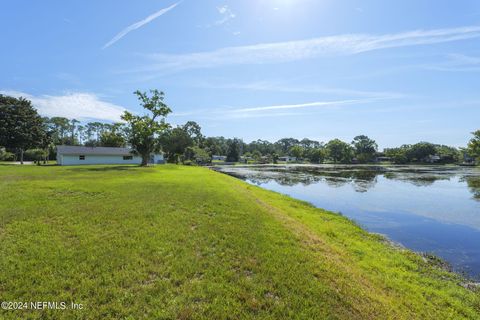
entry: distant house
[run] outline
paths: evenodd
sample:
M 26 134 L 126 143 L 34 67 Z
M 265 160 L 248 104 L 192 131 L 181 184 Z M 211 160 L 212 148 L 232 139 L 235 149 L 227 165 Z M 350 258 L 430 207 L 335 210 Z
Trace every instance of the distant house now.
M 278 161 L 287 162 L 292 162 L 297 161 L 297 158 L 296 157 L 286 156 L 282 156 L 278 158 Z
M 57 146 L 57 165 L 84 165 L 107 164 L 141 164 L 141 157 L 133 154 L 131 148 L 98 147 L 71 146 Z M 164 164 L 164 158 L 162 154 L 152 154 L 149 163 L 154 164 Z
M 430 156 L 426 157 L 424 161 L 428 163 L 437 163 L 441 161 L 441 157 L 437 155 L 428 155 Z
M 384 162 L 391 161 L 392 159 L 391 157 L 383 156 L 379 156 L 375 158 L 375 162 Z
M 221 161 L 226 161 L 227 157 L 226 156 L 214 155 L 212 156 L 212 160 Z
M 475 163 L 475 158 L 471 156 L 466 152 L 464 152 L 463 155 L 463 163 L 466 164 L 474 165 Z

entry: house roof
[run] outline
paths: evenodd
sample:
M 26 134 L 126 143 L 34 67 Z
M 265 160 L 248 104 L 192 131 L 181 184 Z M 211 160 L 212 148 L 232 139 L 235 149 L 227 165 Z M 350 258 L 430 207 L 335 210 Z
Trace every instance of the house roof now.
M 129 148 L 104 147 L 97 147 L 75 146 L 66 146 L 60 145 L 62 146 L 56 146 L 58 154 L 67 155 L 122 155 L 120 156 L 127 155 L 131 155 L 133 151 Z

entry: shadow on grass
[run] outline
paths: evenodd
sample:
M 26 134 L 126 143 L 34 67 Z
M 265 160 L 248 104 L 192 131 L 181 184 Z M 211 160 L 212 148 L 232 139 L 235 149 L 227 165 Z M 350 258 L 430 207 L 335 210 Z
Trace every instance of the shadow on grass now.
M 0 166 L 7 166 L 26 167 L 33 167 L 31 166 L 38 167 L 46 167 L 57 166 L 57 164 L 55 163 L 49 163 L 43 164 L 43 163 L 39 165 L 29 162 L 27 162 L 23 164 L 21 164 L 17 162 L 8 162 L 4 161 L 6 162 L 0 162 Z
M 95 172 L 119 171 L 127 171 L 144 168 L 148 168 L 149 167 L 133 166 L 105 166 L 99 167 L 95 166 L 93 167 L 87 166 L 85 167 L 69 167 L 68 169 L 69 171 L 84 172 L 92 171 Z

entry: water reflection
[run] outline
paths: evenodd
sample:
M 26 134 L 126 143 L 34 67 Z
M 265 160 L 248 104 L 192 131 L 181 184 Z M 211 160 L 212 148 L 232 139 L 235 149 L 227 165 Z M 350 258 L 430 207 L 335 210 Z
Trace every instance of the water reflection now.
M 374 188 L 378 181 L 379 176 L 391 180 L 407 182 L 415 186 L 424 187 L 431 186 L 437 181 L 444 180 L 449 181 L 455 177 L 460 177 L 460 181 L 467 183 L 469 188 L 475 199 L 480 200 L 480 171 L 476 169 L 451 167 L 439 167 L 433 166 L 429 167 L 395 166 L 390 167 L 384 166 L 312 166 L 299 165 L 278 166 L 253 166 L 217 167 L 216 169 L 223 172 L 251 182 L 260 185 L 273 181 L 283 186 L 293 186 L 299 184 L 306 186 L 324 181 L 329 187 L 338 188 L 347 185 L 353 185 L 355 192 L 366 192 L 370 189 Z
M 433 253 L 447 260 L 458 271 L 463 271 L 480 279 L 480 169 L 476 168 L 445 166 L 405 166 L 291 165 L 265 165 L 263 166 L 224 166 L 216 169 L 262 187 L 289 195 L 328 210 L 339 212 L 356 221 L 370 231 L 384 234 L 394 241 L 414 250 Z
M 467 184 L 470 190 L 473 194 L 475 199 L 480 200 L 480 177 L 478 176 L 466 176 L 462 178 L 462 181 L 465 181 Z

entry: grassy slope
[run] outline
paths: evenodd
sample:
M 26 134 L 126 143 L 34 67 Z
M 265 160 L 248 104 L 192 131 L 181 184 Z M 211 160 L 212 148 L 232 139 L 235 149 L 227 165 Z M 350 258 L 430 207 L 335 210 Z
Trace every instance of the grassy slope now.
M 254 319 L 336 319 L 441 319 L 480 318 L 479 294 L 462 288 L 455 276 L 429 266 L 414 254 L 389 247 L 377 236 L 368 234 L 343 217 L 314 208 L 302 202 L 246 184 L 230 177 L 201 168 L 170 166 L 151 168 L 121 167 L 41 167 L 0 166 L 0 301 L 72 301 L 85 304 L 85 311 L 0 311 L 0 319 L 34 318 L 83 319 L 173 319 Z

